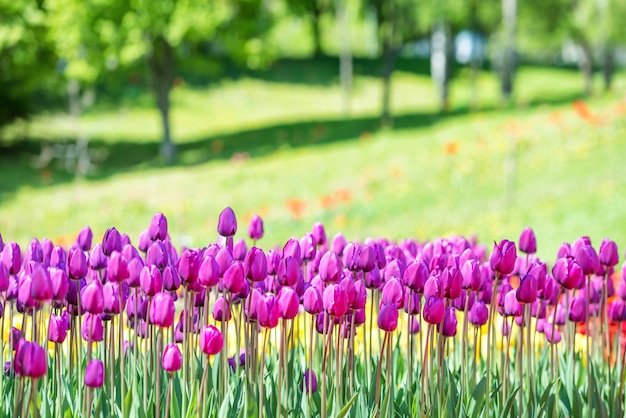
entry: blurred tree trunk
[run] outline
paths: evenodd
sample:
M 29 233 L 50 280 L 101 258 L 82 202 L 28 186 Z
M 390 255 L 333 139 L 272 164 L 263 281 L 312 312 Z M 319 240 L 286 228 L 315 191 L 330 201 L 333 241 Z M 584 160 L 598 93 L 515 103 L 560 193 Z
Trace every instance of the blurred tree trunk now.
M 440 106 L 442 111 L 449 110 L 449 86 L 451 63 L 451 36 L 448 28 L 444 21 L 434 24 L 431 40 L 431 75 L 439 90 Z
M 613 75 L 614 71 L 615 63 L 614 49 L 610 46 L 605 46 L 603 53 L 603 71 L 604 87 L 606 91 L 610 91 L 612 87 Z
M 381 122 L 383 126 L 391 126 L 393 122 L 391 111 L 391 80 L 395 65 L 396 51 L 394 42 L 396 29 L 395 7 L 393 2 L 386 3 L 387 9 L 386 17 L 380 16 L 382 43 L 382 80 L 383 84 L 382 97 L 382 109 Z
M 470 108 L 475 111 L 478 107 L 478 79 L 482 63 L 481 59 L 475 48 L 478 48 L 477 44 L 478 40 L 477 36 L 479 27 L 477 7 L 478 8 L 477 0 L 472 0 L 469 5 L 470 9 L 469 13 L 470 29 L 473 37 L 472 48 L 470 58 Z
M 338 32 L 340 47 L 340 60 L 339 64 L 340 70 L 340 80 L 342 88 L 342 109 L 344 116 L 349 116 L 351 109 L 351 101 L 352 79 L 353 72 L 352 67 L 352 54 L 350 40 L 350 34 L 349 17 L 345 0 L 336 0 L 335 3 L 338 27 Z
M 161 116 L 163 131 L 163 137 L 160 149 L 160 155 L 166 162 L 170 163 L 174 162 L 176 150 L 171 137 L 170 117 L 170 94 L 173 84 L 175 72 L 174 55 L 173 48 L 163 36 L 157 36 L 152 43 L 152 50 L 148 62 L 152 80 L 153 90 L 155 94 L 158 108 Z
M 321 33 L 320 20 L 322 12 L 321 8 L 319 6 L 317 1 L 313 0 L 313 7 L 311 17 L 311 30 L 313 38 L 314 50 L 313 54 L 315 58 L 323 56 L 321 41 Z
M 593 64 L 592 51 L 590 46 L 588 42 L 584 39 L 580 38 L 577 42 L 579 46 L 579 67 L 583 75 L 584 79 L 584 92 L 585 96 L 591 96 L 593 92 Z
M 504 40 L 504 48 L 501 79 L 501 93 L 503 101 L 506 103 L 510 102 L 513 92 L 514 75 L 516 63 L 516 36 L 517 14 L 517 0 L 503 0 L 502 6 L 503 14 Z

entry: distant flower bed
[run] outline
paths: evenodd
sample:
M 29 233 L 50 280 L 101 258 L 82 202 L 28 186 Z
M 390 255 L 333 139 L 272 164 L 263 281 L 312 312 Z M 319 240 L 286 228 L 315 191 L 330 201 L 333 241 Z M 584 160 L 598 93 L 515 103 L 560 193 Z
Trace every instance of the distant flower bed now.
M 264 233 L 262 218 L 254 216 L 246 238 L 235 241 L 237 222 L 233 209 L 225 208 L 219 216 L 217 241 L 202 248 L 176 249 L 170 239 L 166 217 L 158 212 L 133 246 L 129 237 L 110 227 L 94 246 L 92 230 L 86 226 L 69 249 L 35 238 L 23 251 L 16 242 L 0 243 L 0 276 L 4 373 L 0 374 L 1 416 L 248 417 L 491 416 L 623 416 L 624 349 L 621 326 L 625 319 L 626 282 L 614 271 L 619 261 L 618 246 L 607 238 L 595 250 L 587 236 L 561 246 L 551 269 L 535 255 L 537 246 L 533 229 L 525 228 L 517 242 L 506 240 L 494 244 L 490 255 L 482 245 L 461 237 L 421 242 L 410 240 L 395 242 L 382 238 L 349 243 L 341 233 L 328 240 L 323 224 L 314 224 L 311 232 L 266 252 L 256 245 Z

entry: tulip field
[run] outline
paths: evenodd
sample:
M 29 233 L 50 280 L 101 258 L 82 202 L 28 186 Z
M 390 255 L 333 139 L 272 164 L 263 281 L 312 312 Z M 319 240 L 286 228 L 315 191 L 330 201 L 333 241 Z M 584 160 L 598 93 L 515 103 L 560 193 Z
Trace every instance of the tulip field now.
M 311 231 L 278 247 L 263 247 L 264 220 L 254 215 L 246 229 L 238 228 L 236 214 L 229 206 L 220 213 L 213 241 L 196 248 L 179 248 L 171 240 L 166 216 L 157 212 L 139 237 L 129 237 L 111 226 L 98 241 L 87 226 L 67 248 L 45 239 L 34 239 L 24 249 L 7 237 L 0 238 L 0 289 L 2 297 L 2 346 L 4 373 L 0 374 L 1 416 L 66 417 L 388 417 L 623 416 L 626 409 L 625 372 L 626 340 L 621 329 L 626 317 L 626 288 L 616 243 L 607 238 L 594 244 L 586 235 L 560 247 L 555 259 L 539 260 L 535 232 L 527 227 L 518 236 L 484 245 L 460 236 L 421 242 L 410 239 L 391 241 L 383 237 L 354 242 L 340 233 L 329 238 L 322 223 L 313 224 Z

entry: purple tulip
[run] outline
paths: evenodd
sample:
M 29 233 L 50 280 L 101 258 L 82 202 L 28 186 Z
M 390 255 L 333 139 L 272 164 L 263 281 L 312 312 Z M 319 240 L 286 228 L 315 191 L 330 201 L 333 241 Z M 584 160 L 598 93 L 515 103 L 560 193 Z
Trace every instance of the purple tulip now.
M 423 261 L 419 261 L 415 261 L 410 263 L 406 268 L 403 275 L 403 284 L 412 290 L 419 292 L 423 292 L 424 285 L 429 276 L 428 266 Z
M 84 340 L 94 342 L 99 342 L 103 341 L 103 325 L 102 318 L 98 315 L 87 313 L 84 317 L 82 326 L 81 327 L 81 335 Z
M 481 301 L 476 301 L 471 308 L 468 313 L 468 318 L 469 322 L 475 326 L 479 327 L 486 324 L 488 320 L 489 313 L 486 304 Z
M 244 270 L 242 262 L 238 261 L 234 261 L 228 268 L 225 272 L 222 281 L 225 289 L 232 293 L 238 293 L 243 290 L 244 286 Z
M 306 312 L 313 315 L 316 315 L 322 312 L 323 306 L 323 302 L 322 297 L 318 289 L 313 286 L 309 286 L 305 291 L 303 297 L 303 306 Z
M 264 228 L 262 218 L 258 215 L 254 215 L 251 220 L 248 231 L 249 237 L 253 240 L 258 240 L 262 238 L 264 233 Z
M 505 239 L 498 244 L 494 243 L 494 247 L 490 259 L 490 266 L 493 271 L 498 273 L 501 275 L 509 275 L 513 270 L 517 256 L 515 244 L 514 243 Z
M 516 292 L 516 296 L 519 303 L 526 304 L 532 303 L 536 301 L 537 297 L 537 281 L 533 275 L 527 274 L 520 280 L 520 284 Z
M 594 248 L 590 245 L 580 245 L 574 253 L 576 259 L 585 276 L 596 274 L 600 274 L 601 268 L 600 261 L 596 252 Z
M 432 296 L 439 298 L 443 298 L 443 289 L 439 277 L 435 275 L 431 275 L 426 282 L 424 286 L 424 294 L 425 300 Z
M 278 298 L 278 305 L 279 303 L 281 317 L 286 320 L 294 319 L 297 316 L 299 307 L 299 298 L 296 292 L 292 289 L 288 287 L 283 287 L 279 293 Z
M 160 270 L 154 265 L 148 266 L 147 265 L 143 267 L 140 276 L 140 280 L 141 288 L 147 296 L 152 296 L 161 291 L 163 286 L 162 274 Z
M 177 269 L 179 274 L 183 281 L 187 283 L 194 283 L 197 281 L 199 266 L 198 253 L 193 250 L 186 249 L 181 255 L 178 261 Z
M 270 294 L 270 295 L 261 296 L 261 298 L 257 299 L 257 312 L 259 323 L 262 327 L 270 329 L 275 328 L 278 324 L 279 319 L 281 314 L 280 307 L 278 300 L 275 296 Z
M 80 249 L 76 247 L 72 247 L 69 251 L 68 258 L 68 275 L 70 279 L 75 280 L 79 280 L 85 278 L 88 272 L 88 266 L 87 259 L 85 255 Z
M 334 236 L 331 247 L 332 251 L 336 253 L 337 255 L 341 257 L 345 248 L 347 245 L 347 241 L 343 235 L 344 234 L 338 233 Z
M 89 226 L 85 226 L 79 233 L 76 242 L 79 248 L 83 251 L 89 251 L 92 245 L 93 233 Z
M 396 330 L 398 323 L 398 309 L 394 303 L 387 304 L 383 304 L 380 309 L 378 317 L 378 327 L 382 330 L 388 332 L 392 332 Z
M 111 255 L 107 267 L 107 279 L 110 281 L 119 283 L 124 281 L 128 279 L 130 275 L 128 268 L 128 264 L 127 260 L 120 252 L 114 251 Z
M 365 307 L 367 300 L 367 288 L 362 280 L 357 280 L 354 284 L 354 297 L 349 304 L 349 308 L 353 310 L 357 310 Z
M 532 254 L 536 253 L 537 249 L 536 244 L 536 239 L 534 231 L 530 227 L 526 227 L 522 232 L 519 239 L 519 250 L 527 254 Z
M 32 281 L 31 284 L 31 296 L 35 301 L 42 302 L 48 301 L 52 299 L 53 295 L 53 290 L 51 281 L 48 270 L 41 264 L 37 264 L 33 270 L 31 274 Z
M 445 309 L 443 301 L 439 297 L 431 296 L 426 299 L 422 312 L 425 321 L 431 325 L 435 325 L 440 324 L 444 317 Z
M 448 308 L 445 313 L 442 326 L 443 326 L 442 331 L 442 335 L 445 337 L 454 337 L 457 332 L 457 328 L 458 320 L 457 322 L 456 312 L 454 308 Z
M 218 234 L 223 237 L 230 237 L 234 236 L 237 230 L 237 222 L 235 214 L 231 207 L 227 207 L 220 212 L 217 229 Z
M 626 305 L 622 299 L 616 299 L 609 305 L 608 312 L 608 316 L 610 320 L 614 323 L 623 321 L 625 319 L 626 309 Z
M 121 296 L 125 299 L 120 301 L 120 295 L 119 288 L 120 284 L 113 282 L 106 282 L 103 286 L 102 290 L 103 294 L 104 302 L 104 312 L 107 314 L 113 314 L 118 315 L 123 309 L 126 301 L 124 295 Z
M 50 257 L 50 267 L 58 268 L 66 271 L 67 265 L 67 254 L 64 248 L 60 246 L 55 246 L 52 250 Z
M 166 239 L 168 235 L 168 223 L 166 218 L 164 214 L 160 213 L 155 213 L 152 218 L 150 225 L 148 229 L 149 238 L 153 241 L 162 240 Z
M 520 316 L 522 312 L 522 305 L 518 302 L 515 290 L 510 290 L 505 294 L 504 299 L 504 316 Z
M 348 305 L 348 297 L 343 287 L 337 284 L 331 284 L 324 290 L 323 297 L 323 303 L 325 311 L 330 315 L 336 317 L 341 317 L 347 313 Z
M 327 251 L 322 257 L 320 261 L 319 272 L 320 277 L 324 282 L 329 283 L 336 283 L 343 277 L 343 272 L 341 262 L 338 255 L 335 251 Z
M 394 278 L 387 281 L 384 286 L 382 292 L 381 304 L 395 304 L 398 309 L 402 309 L 404 302 L 404 287 L 399 279 Z
M 150 323 L 162 328 L 168 328 L 174 324 L 175 306 L 172 296 L 167 292 L 160 292 L 153 297 L 150 309 Z
M 102 361 L 98 359 L 92 359 L 86 366 L 84 382 L 87 387 L 95 388 L 99 388 L 103 386 L 104 380 L 104 365 Z
M 267 258 L 261 249 L 253 246 L 247 254 L 244 262 L 245 264 L 246 275 L 248 279 L 254 282 L 258 282 L 263 280 L 267 277 L 268 271 Z M 280 262 L 280 258 L 276 260 Z M 277 255 L 277 253 L 272 253 Z
M 295 285 L 298 280 L 300 272 L 300 265 L 299 261 L 295 258 L 291 256 L 287 256 L 282 259 L 278 267 L 277 273 L 277 277 L 280 284 L 284 286 L 291 286 Z
M 37 301 L 32 298 L 32 279 L 30 275 L 23 275 L 18 285 L 18 293 L 17 295 L 18 305 L 21 304 L 25 308 L 32 308 L 37 305 Z
M 247 247 L 244 238 L 240 239 L 234 244 L 233 249 L 233 259 L 235 260 L 242 261 L 245 259 L 247 251 Z
M 557 327 L 546 321 L 543 326 L 543 332 L 546 337 L 546 340 L 551 344 L 556 344 L 560 342 L 561 340 L 561 335 Z
M 168 254 L 163 241 L 158 240 L 153 242 L 149 247 L 147 251 L 146 260 L 146 265 L 154 265 L 161 270 L 168 264 Z
M 66 322 L 60 317 L 51 313 L 49 320 L 48 333 L 48 340 L 54 343 L 61 344 L 65 341 L 67 333 L 68 328 Z
M 179 288 L 181 283 L 179 275 L 175 267 L 169 265 L 165 267 L 162 273 L 163 285 L 163 289 L 172 292 L 176 292 Z
M 477 291 L 480 289 L 482 280 L 482 275 L 480 267 L 480 263 L 475 259 L 470 258 L 462 264 L 461 268 L 462 282 L 462 288 L 466 290 L 471 289 L 469 290 Z
M 4 263 L 0 260 L 0 292 L 4 292 L 8 290 L 9 286 L 9 280 L 10 276 L 9 274 L 9 270 Z
M 577 261 L 572 257 L 567 256 L 563 258 L 558 259 L 553 267 L 552 272 L 554 279 L 566 289 L 579 289 L 583 287 L 584 283 L 584 276 L 583 271 Z
M 305 371 L 303 376 L 302 387 L 305 393 L 316 393 L 318 384 L 314 371 L 307 368 Z
M 167 345 L 166 344 L 162 357 L 162 366 L 165 371 L 169 373 L 174 373 L 181 369 L 182 365 L 182 354 L 177 344 L 172 343 Z
M 617 244 L 613 241 L 605 237 L 600 246 L 599 255 L 599 260 L 601 264 L 607 267 L 612 267 L 618 264 L 619 258 Z
M 214 319 L 219 322 L 230 321 L 231 317 L 231 311 L 230 307 L 228 303 L 224 297 L 220 295 L 216 300 L 213 306 L 212 314 Z
M 4 247 L 2 251 L 1 258 L 2 263 L 8 268 L 10 275 L 14 275 L 19 272 L 22 264 L 22 259 L 21 252 L 20 248 L 18 244 L 14 242 L 8 242 Z
M 586 320 L 586 302 L 584 297 L 578 295 L 571 299 L 569 310 L 569 320 L 576 323 L 584 323 Z
M 14 366 L 16 374 L 22 376 L 35 379 L 43 378 L 47 371 L 47 355 L 43 348 L 36 343 L 21 340 L 18 345 L 15 355 L 14 362 Z
M 121 234 L 119 232 L 115 227 L 111 227 L 105 231 L 102 242 L 102 249 L 105 255 L 109 256 L 115 251 L 121 252 L 122 250 Z
M 222 350 L 224 341 L 222 333 L 213 325 L 209 325 L 201 329 L 200 335 L 200 346 L 203 353 L 209 355 L 214 355 L 218 353 Z
M 321 246 L 326 244 L 327 240 L 325 230 L 323 224 L 320 222 L 316 222 L 312 227 L 312 233 L 314 237 L 317 244 Z
M 459 297 L 461 293 L 462 289 L 462 284 L 463 278 L 460 272 L 455 266 L 444 268 L 441 274 L 441 281 L 443 285 L 444 295 L 447 299 L 455 299 Z
M 205 254 L 199 267 L 197 277 L 197 281 L 203 286 L 209 288 L 214 286 L 218 284 L 220 276 L 220 269 L 218 264 L 213 256 L 209 254 Z
M 366 288 L 371 289 L 378 289 L 382 283 L 382 279 L 379 268 L 375 267 L 372 271 L 364 273 L 363 277 L 363 281 Z

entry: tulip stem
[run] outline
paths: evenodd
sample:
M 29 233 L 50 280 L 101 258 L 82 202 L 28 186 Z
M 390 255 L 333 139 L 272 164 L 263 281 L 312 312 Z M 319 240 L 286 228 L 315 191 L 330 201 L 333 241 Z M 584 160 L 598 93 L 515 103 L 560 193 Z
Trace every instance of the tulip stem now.
M 316 319 L 316 315 L 312 315 L 312 318 L 310 332 L 309 358 L 309 364 L 308 387 L 308 391 L 309 410 L 312 406 L 311 399 L 312 394 L 313 362 L 313 355 L 314 335 L 314 331 Z
M 284 367 L 285 333 L 285 320 L 281 318 L 280 337 L 279 355 L 278 374 L 278 403 L 277 407 L 278 411 L 277 416 L 281 418 L 282 404 L 282 383 Z
M 518 393 L 519 409 L 519 416 L 522 417 L 523 415 L 523 371 L 522 362 L 523 356 L 522 351 L 523 353 L 523 348 L 524 324 L 522 320 L 522 324 L 520 327 L 520 333 L 518 337 L 518 344 L 517 363 L 519 376 L 519 380 L 520 388 Z
M 118 351 L 120 359 L 121 392 L 121 400 L 122 416 L 126 416 L 125 405 L 125 354 L 123 351 L 123 332 L 124 328 L 123 323 L 123 302 L 122 286 L 120 282 L 118 285 L 119 309 L 118 324 L 119 332 Z M 112 327 L 114 322 L 111 321 Z M 112 366 L 115 364 L 113 362 Z
M 63 396 L 62 389 L 61 364 L 60 357 L 62 352 L 58 344 L 55 344 L 55 363 L 57 378 L 57 392 L 56 396 L 57 400 L 57 405 L 56 416 L 61 416 L 63 412 L 62 409 L 62 394 Z
M 161 395 L 161 391 L 160 372 L 161 366 L 158 362 L 154 365 L 154 369 L 156 374 L 156 391 L 155 401 L 156 403 L 155 414 L 158 418 L 161 416 L 160 401 Z M 156 354 L 157 356 L 162 355 L 162 328 L 159 326 L 157 336 L 157 347 Z M 122 381 L 122 387 L 124 385 Z
M 426 375 L 428 372 L 428 363 L 429 342 L 430 336 L 432 329 L 432 325 L 428 323 L 426 337 L 423 354 L 422 374 L 421 378 L 422 382 L 421 386 L 422 386 L 421 394 L 420 411 L 420 416 L 423 417 L 426 412 L 425 395 L 426 387 L 425 383 Z
M 172 373 L 169 373 L 168 380 L 168 385 L 166 403 L 165 414 L 165 418 L 169 418 L 170 412 L 171 395 L 172 391 Z
M 207 364 L 204 370 L 200 387 L 199 392 L 200 396 L 199 397 L 197 408 L 198 416 L 199 418 L 203 416 L 203 410 L 204 392 L 209 368 L 208 359 L 207 360 Z M 168 385 L 168 401 L 169 403 L 169 398 L 171 394 L 171 382 L 172 378 L 170 374 L 170 381 Z M 168 413 L 169 415 L 169 408 L 167 408 Z
M 376 408 L 376 413 L 375 417 L 378 418 L 380 411 L 379 398 L 380 400 L 380 389 L 381 383 L 380 385 L 382 370 L 382 365 L 386 346 L 387 340 L 388 342 L 389 333 L 385 333 L 382 344 L 381 348 L 381 352 L 377 368 L 376 390 L 375 395 L 375 400 L 374 404 Z M 390 386 L 390 382 L 386 381 L 387 385 Z
M 265 329 L 264 334 L 263 344 L 263 348 L 261 357 L 260 372 L 260 386 L 259 409 L 259 418 L 263 418 L 263 410 L 265 394 L 264 393 L 264 377 L 265 353 L 267 342 L 268 329 Z
M 468 316 L 470 293 L 469 288 L 466 292 L 466 296 L 464 310 L 464 316 L 462 330 L 462 337 L 461 344 L 462 342 L 461 357 L 461 395 L 460 397 L 462 401 L 466 389 L 467 375 L 467 370 L 464 368 L 467 364 L 467 344 L 468 320 Z
M 496 271 L 492 289 L 492 296 L 489 310 L 488 321 L 488 337 L 487 344 L 488 348 L 487 353 L 486 387 L 486 394 L 487 398 L 485 408 L 486 413 L 490 413 L 491 390 L 490 381 L 491 377 L 492 355 L 496 341 L 492 341 L 493 329 L 493 322 L 495 310 L 498 284 L 501 275 Z
M 585 321 L 586 321 L 585 328 L 586 354 L 587 364 L 586 362 L 587 382 L 587 391 L 589 402 L 589 410 L 588 412 L 590 416 L 593 409 L 592 393 L 591 382 L 591 370 L 590 363 L 591 359 L 589 334 L 590 330 L 589 326 L 590 314 L 590 293 L 591 277 L 587 276 L 586 308 L 586 312 Z

